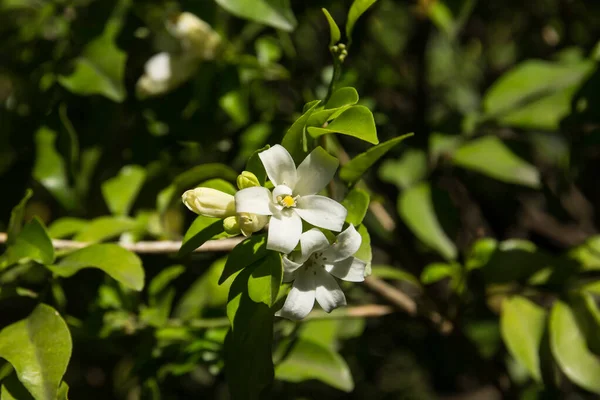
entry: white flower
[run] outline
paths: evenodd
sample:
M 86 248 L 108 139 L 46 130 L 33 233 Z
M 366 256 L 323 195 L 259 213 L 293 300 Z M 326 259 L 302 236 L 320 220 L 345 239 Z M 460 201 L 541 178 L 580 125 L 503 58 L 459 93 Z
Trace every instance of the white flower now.
M 363 282 L 366 263 L 351 256 L 359 249 L 361 242 L 361 236 L 351 224 L 347 229 L 338 235 L 334 244 L 330 245 L 324 234 L 319 230 L 314 228 L 302 234 L 300 238 L 301 249 L 299 254 L 294 254 L 283 257 L 284 273 L 284 282 L 295 280 L 283 307 L 275 315 L 295 320 L 302 319 L 312 310 L 315 299 L 325 311 L 329 312 L 340 306 L 346 305 L 346 300 L 344 294 L 335 280 L 331 275 L 343 280 L 353 282 Z
M 221 38 L 219 34 L 214 31 L 210 25 L 190 12 L 183 12 L 177 17 L 173 23 L 167 24 L 167 28 L 176 38 L 180 39 L 185 50 L 190 52 L 202 59 L 209 60 L 214 59 L 221 42 Z
M 302 233 L 302 219 L 315 226 L 340 232 L 347 214 L 345 207 L 333 200 L 324 196 L 316 195 L 332 179 L 339 164 L 338 160 L 319 147 L 312 151 L 296 169 L 293 159 L 284 147 L 276 145 L 260 153 L 259 156 L 274 187 L 272 193 L 264 187 L 254 187 L 243 189 L 236 193 L 236 211 L 271 216 L 268 231 L 267 248 L 287 254 L 292 251 L 297 244 Z
M 183 193 L 182 198 L 183 203 L 192 211 L 200 215 L 211 217 L 224 218 L 235 215 L 235 201 L 234 196 L 212 188 L 199 187 Z
M 153 96 L 165 93 L 176 88 L 193 75 L 199 67 L 200 63 L 196 58 L 185 55 L 174 55 L 166 52 L 162 52 L 153 56 L 146 62 L 144 75 L 137 82 L 136 89 L 139 96 Z

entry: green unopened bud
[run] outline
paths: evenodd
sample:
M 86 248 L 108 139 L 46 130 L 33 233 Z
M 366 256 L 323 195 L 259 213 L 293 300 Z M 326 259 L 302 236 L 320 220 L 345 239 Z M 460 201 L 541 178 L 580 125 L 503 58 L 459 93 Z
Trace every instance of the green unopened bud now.
M 244 236 L 250 236 L 254 232 L 256 232 L 264 228 L 264 227 L 268 221 L 268 216 L 259 215 L 248 213 L 238 213 L 238 220 L 239 226 L 241 231 Z
M 223 222 L 224 231 L 229 234 L 232 235 L 237 235 L 241 233 L 241 230 L 238 222 L 238 218 L 235 216 L 231 216 L 224 219 Z
M 346 49 L 346 45 L 343 43 L 338 43 L 340 44 L 338 46 L 340 50 L 342 50 Z
M 243 171 L 237 178 L 237 185 L 240 190 L 251 187 L 260 186 L 260 183 L 257 177 L 251 172 L 247 171 Z
M 185 192 L 182 196 L 183 203 L 192 211 L 200 215 L 212 217 L 223 218 L 235 215 L 235 201 L 233 196 L 215 189 L 200 187 Z

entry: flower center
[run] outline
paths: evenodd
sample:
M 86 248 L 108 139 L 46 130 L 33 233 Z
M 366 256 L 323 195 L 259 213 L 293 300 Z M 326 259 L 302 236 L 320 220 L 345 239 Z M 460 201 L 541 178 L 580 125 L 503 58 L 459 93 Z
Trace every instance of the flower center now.
M 284 195 L 286 196 L 279 196 L 277 197 L 278 203 L 282 206 L 286 208 L 295 207 L 296 205 L 296 198 L 293 197 L 289 195 Z

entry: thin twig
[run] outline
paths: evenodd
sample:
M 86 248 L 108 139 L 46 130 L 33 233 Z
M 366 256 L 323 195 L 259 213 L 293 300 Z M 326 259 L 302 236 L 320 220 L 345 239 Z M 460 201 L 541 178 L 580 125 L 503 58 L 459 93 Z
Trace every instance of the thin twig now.
M 415 301 L 407 295 L 399 290 L 395 287 L 380 279 L 372 276 L 370 276 L 365 279 L 365 284 L 370 288 L 378 293 L 388 300 L 388 301 L 407 313 L 412 316 L 417 315 L 417 305 Z
M 142 241 L 134 243 L 115 243 L 132 252 L 143 254 L 154 254 L 177 253 L 181 247 L 182 241 Z M 245 238 L 241 237 L 236 237 L 217 240 L 210 240 L 206 242 L 201 246 L 194 250 L 196 252 L 225 252 L 230 251 L 240 242 Z M 90 245 L 92 243 L 81 242 L 70 240 L 52 239 L 53 247 L 58 250 L 71 250 L 80 249 Z M 0 231 L 0 243 L 5 243 L 7 240 L 7 234 Z

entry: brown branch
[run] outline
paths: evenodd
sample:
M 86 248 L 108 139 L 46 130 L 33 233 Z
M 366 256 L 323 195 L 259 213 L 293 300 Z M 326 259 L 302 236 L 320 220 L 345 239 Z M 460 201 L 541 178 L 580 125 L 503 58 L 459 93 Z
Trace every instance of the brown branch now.
M 134 243 L 115 243 L 132 252 L 143 254 L 154 254 L 177 253 L 182 245 L 181 241 L 142 241 Z M 223 252 L 230 251 L 240 242 L 245 238 L 237 237 L 218 240 L 210 240 L 206 242 L 201 246 L 194 250 L 196 252 Z M 69 240 L 56 239 L 52 239 L 54 248 L 60 250 L 71 250 L 80 249 L 90 245 L 92 243 L 81 242 Z M 5 243 L 7 240 L 7 234 L 0 231 L 0 243 Z

